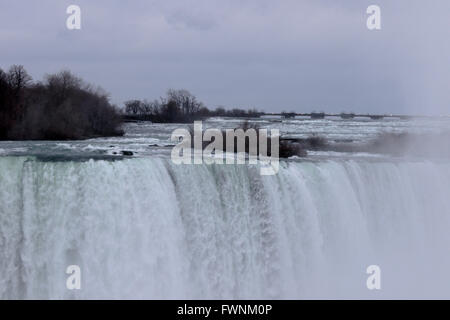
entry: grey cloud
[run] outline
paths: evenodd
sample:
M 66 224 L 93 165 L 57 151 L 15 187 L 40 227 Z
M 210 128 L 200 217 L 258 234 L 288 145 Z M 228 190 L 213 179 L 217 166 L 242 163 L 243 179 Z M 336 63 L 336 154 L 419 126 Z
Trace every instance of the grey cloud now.
M 99 84 L 109 91 L 114 102 L 120 103 L 129 98 L 151 98 L 160 96 L 169 87 L 184 87 L 195 93 L 209 105 L 250 106 L 268 110 L 291 110 L 305 111 L 313 109 L 334 111 L 440 113 L 450 113 L 450 93 L 446 88 L 450 80 L 449 10 L 450 2 L 443 0 L 430 2 L 400 0 L 396 1 L 376 0 L 382 9 L 382 31 L 367 31 L 365 8 L 374 1 L 322 0 L 317 1 L 279 0 L 177 0 L 161 1 L 77 0 L 82 10 L 82 31 L 65 30 L 65 8 L 74 1 L 45 0 L 38 2 L 19 0 L 3 0 L 0 4 L 0 67 L 5 68 L 14 63 L 24 64 L 36 79 L 46 73 L 68 67 L 87 80 Z

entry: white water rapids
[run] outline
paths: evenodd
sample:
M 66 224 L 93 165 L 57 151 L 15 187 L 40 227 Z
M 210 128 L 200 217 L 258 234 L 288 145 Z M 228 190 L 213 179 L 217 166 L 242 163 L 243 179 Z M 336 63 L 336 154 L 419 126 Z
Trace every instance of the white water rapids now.
M 174 166 L 169 160 L 156 158 L 139 158 L 117 161 L 41 161 L 31 157 L 0 157 L 0 298 L 9 299 L 155 298 L 398 298 L 450 298 L 450 163 L 341 160 L 283 162 L 276 176 L 260 176 L 258 167 L 243 165 L 194 165 Z M 82 290 L 67 290 L 65 269 L 72 264 L 81 266 Z M 369 291 L 366 286 L 366 267 L 374 264 L 381 268 L 381 290 Z

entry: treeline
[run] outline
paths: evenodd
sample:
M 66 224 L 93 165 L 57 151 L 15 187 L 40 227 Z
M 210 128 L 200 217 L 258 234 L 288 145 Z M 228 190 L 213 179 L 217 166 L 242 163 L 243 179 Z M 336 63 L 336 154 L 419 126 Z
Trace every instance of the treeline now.
M 120 128 L 122 121 L 119 111 L 110 104 L 108 96 L 102 89 L 91 86 L 68 71 L 64 71 L 46 76 L 43 81 L 34 82 L 22 65 L 12 65 L 7 72 L 0 69 L 0 139 L 17 140 L 73 140 L 104 136 L 122 135 L 123 131 Z
M 166 97 L 162 97 L 158 100 L 149 101 L 145 100 L 132 100 L 125 102 L 125 120 L 139 120 L 150 121 L 158 123 L 188 123 L 206 118 L 215 116 L 219 117 L 259 117 L 262 113 L 254 109 L 246 110 L 234 108 L 230 110 L 220 107 L 213 110 L 209 109 L 192 94 L 186 90 L 175 90 L 171 89 L 167 92 Z

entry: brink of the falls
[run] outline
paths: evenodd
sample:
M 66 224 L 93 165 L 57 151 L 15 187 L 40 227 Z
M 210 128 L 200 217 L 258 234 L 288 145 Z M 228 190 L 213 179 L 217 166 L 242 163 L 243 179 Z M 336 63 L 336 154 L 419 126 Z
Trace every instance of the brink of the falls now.
M 194 165 L 176 166 L 166 159 L 140 158 L 118 161 L 42 161 L 34 157 L 0 157 L 0 299 L 14 299 L 175 298 L 189 299 L 284 298 L 429 298 L 449 297 L 450 289 L 450 220 L 450 164 L 425 161 L 408 162 L 353 160 L 334 160 L 283 162 L 277 176 L 260 176 L 258 166 L 240 165 Z M 79 265 L 81 272 L 81 290 L 66 290 L 67 270 L 68 265 Z M 381 271 L 381 290 L 368 290 L 366 269 L 371 265 L 378 265 Z

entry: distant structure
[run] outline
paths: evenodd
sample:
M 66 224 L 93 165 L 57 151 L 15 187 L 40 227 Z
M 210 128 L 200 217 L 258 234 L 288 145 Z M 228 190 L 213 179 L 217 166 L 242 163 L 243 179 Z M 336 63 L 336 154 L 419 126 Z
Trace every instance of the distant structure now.
M 356 118 L 356 117 L 361 118 L 369 118 L 373 120 L 381 120 L 385 118 L 396 118 L 400 119 L 405 120 L 416 118 L 423 118 L 424 116 L 397 115 L 391 114 L 363 114 L 347 113 L 343 112 L 339 114 L 330 114 L 322 112 L 301 113 L 289 112 L 283 112 L 281 113 L 261 113 L 260 116 L 280 116 L 283 118 L 308 117 L 314 120 L 318 120 L 323 119 L 327 117 L 339 117 L 345 120 Z
M 353 119 L 355 116 L 355 114 L 353 113 L 341 113 L 340 116 L 342 119 Z
M 295 118 L 296 114 L 295 112 L 282 112 L 281 114 L 284 118 L 288 119 L 289 118 Z
M 314 112 L 310 114 L 311 119 L 324 119 L 326 114 L 323 112 Z

